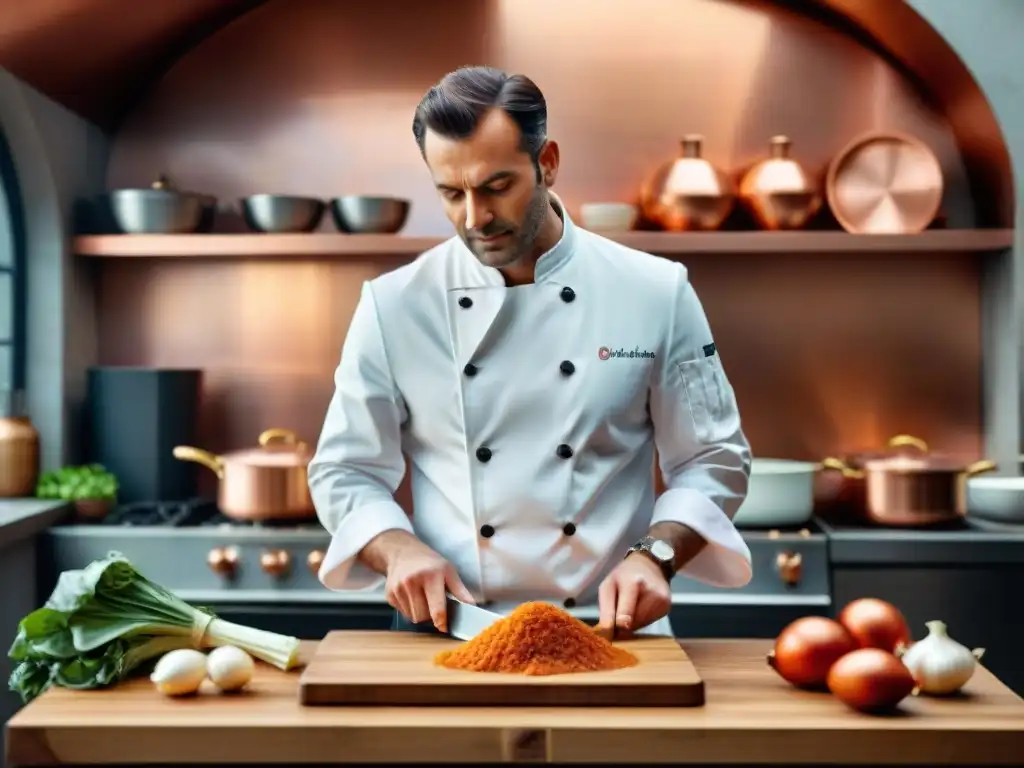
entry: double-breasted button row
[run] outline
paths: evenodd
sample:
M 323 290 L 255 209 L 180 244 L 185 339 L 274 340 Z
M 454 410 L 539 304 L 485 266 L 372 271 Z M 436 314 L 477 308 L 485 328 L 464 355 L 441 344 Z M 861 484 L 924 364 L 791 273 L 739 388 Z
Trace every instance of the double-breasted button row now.
M 562 301 L 566 303 L 570 303 L 574 301 L 576 297 L 576 292 L 570 287 L 566 286 L 561 289 L 559 295 Z M 464 309 L 468 309 L 472 307 L 473 303 L 472 299 L 467 296 L 463 296 L 458 299 L 458 305 Z
M 571 376 L 575 371 L 575 365 L 569 360 L 560 362 L 559 369 L 563 376 Z M 467 363 L 464 367 L 463 371 L 466 376 L 471 377 L 475 376 L 479 371 L 479 367 L 472 363 Z
M 485 446 L 476 449 L 475 454 L 478 460 L 484 464 L 491 460 L 493 453 L 491 449 Z M 572 447 L 567 444 L 561 444 L 556 449 L 556 455 L 560 458 L 564 460 L 570 459 L 574 454 Z
M 480 536 L 484 538 L 490 538 L 494 536 L 497 530 L 490 524 L 483 524 L 479 530 Z M 568 522 L 563 525 L 563 534 L 566 536 L 570 536 L 574 535 L 577 529 L 575 524 L 572 522 Z

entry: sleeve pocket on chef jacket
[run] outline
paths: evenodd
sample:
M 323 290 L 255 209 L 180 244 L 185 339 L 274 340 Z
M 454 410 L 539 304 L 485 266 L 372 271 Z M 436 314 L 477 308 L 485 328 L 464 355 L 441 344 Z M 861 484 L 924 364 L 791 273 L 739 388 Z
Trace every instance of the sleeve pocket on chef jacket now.
M 739 415 L 732 388 L 725 375 L 718 355 L 711 355 L 679 364 L 679 371 L 696 439 L 700 443 L 706 445 L 724 441 L 733 436 L 739 428 Z

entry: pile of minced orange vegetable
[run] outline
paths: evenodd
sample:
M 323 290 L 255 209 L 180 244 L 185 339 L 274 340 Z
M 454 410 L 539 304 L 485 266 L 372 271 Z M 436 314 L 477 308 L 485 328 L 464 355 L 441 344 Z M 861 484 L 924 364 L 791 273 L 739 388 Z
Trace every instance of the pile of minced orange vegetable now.
M 530 602 L 522 605 L 475 637 L 454 649 L 438 654 L 434 663 L 448 668 L 481 672 L 512 673 L 538 676 L 590 671 L 604 671 L 634 666 L 639 661 L 632 653 L 611 643 L 588 625 L 555 606 L 540 602 Z

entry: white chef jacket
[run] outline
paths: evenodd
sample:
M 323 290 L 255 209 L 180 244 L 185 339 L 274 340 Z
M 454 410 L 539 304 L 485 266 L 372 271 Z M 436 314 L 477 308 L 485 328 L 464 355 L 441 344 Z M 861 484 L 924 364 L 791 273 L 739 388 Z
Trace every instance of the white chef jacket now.
M 319 572 L 321 583 L 333 590 L 379 589 L 383 579 L 355 559 L 373 537 L 392 528 L 409 531 L 452 563 L 476 600 L 503 614 L 527 600 L 547 600 L 584 614 L 596 605 L 598 585 L 654 523 L 673 520 L 691 527 L 709 543 L 681 572 L 710 586 L 741 587 L 751 580 L 750 551 L 730 520 L 746 496 L 751 457 L 735 400 L 701 304 L 681 264 L 633 250 L 575 226 L 554 199 L 565 226 L 560 241 L 536 262 L 534 284 L 507 287 L 499 270 L 482 265 L 459 238 L 451 238 L 405 266 L 365 283 L 346 338 L 317 451 L 309 467 L 309 483 L 317 514 L 333 537 Z M 414 508 L 411 519 L 392 497 L 405 472 L 408 459 Z M 651 469 L 656 446 L 667 491 L 655 500 Z M 672 634 L 667 619 L 648 628 L 651 633 Z

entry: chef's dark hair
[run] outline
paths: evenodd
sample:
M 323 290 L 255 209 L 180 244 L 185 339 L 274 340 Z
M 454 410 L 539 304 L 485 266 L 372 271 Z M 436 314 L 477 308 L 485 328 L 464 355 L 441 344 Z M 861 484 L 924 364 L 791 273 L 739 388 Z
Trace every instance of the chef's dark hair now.
M 492 108 L 501 108 L 519 127 L 521 134 L 521 149 L 530 156 L 537 170 L 538 184 L 540 180 L 539 154 L 547 138 L 547 113 L 545 97 L 535 83 L 525 75 L 511 75 L 499 69 L 485 66 L 462 67 L 449 73 L 425 94 L 416 109 L 413 121 L 413 132 L 422 154 L 427 130 L 449 139 L 466 139 L 474 133 L 482 116 Z

